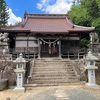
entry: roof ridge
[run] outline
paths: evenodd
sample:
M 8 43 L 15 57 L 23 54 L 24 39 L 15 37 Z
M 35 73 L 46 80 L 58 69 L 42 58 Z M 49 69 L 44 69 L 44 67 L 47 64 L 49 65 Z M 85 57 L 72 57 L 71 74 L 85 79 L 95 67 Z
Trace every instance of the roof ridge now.
M 21 23 L 22 27 L 24 27 L 25 26 L 28 19 L 28 17 L 27 17 L 23 18 L 23 19 Z
M 74 24 L 73 23 L 70 19 L 69 17 L 66 17 L 67 22 L 73 27 L 71 28 L 74 28 Z
M 82 28 L 93 29 L 91 28 L 95 29 L 95 27 L 87 27 L 85 26 L 73 25 L 80 28 Z
M 22 25 L 19 24 L 17 25 L 7 26 L 1 27 L 1 29 L 6 28 L 12 28 L 17 27 Z
M 67 14 L 31 14 L 25 13 L 24 15 L 24 19 L 26 17 L 65 17 L 69 15 Z

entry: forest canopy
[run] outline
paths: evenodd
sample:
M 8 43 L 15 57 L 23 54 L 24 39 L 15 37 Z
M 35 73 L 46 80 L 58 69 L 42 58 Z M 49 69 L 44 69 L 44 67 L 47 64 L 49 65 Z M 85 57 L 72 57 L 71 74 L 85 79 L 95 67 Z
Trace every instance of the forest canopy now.
M 96 32 L 99 33 L 100 36 L 100 0 L 75 0 L 75 2 L 73 4 L 71 9 L 68 13 L 73 22 L 76 24 L 84 26 L 92 26 L 96 27 Z
M 90 27 L 92 26 L 96 28 L 96 33 L 98 33 L 100 39 L 100 0 L 75 0 L 75 3 L 74 1 L 70 11 L 68 13 L 73 22 L 73 23 L 78 25 Z M 80 42 L 81 42 L 81 47 L 88 47 L 89 41 L 89 37 L 84 37 L 86 38 L 82 38 Z

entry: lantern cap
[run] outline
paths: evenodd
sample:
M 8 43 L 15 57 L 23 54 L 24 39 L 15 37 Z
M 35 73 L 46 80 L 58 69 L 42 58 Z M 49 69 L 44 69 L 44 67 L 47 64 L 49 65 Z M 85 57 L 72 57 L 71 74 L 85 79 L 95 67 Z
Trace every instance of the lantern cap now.
M 18 55 L 21 57 L 23 57 L 23 54 L 21 53 Z
M 25 63 L 27 61 L 23 58 L 23 54 L 21 53 L 20 53 L 18 58 L 15 58 L 17 59 L 13 61 L 16 63 Z
M 91 60 L 89 61 L 93 60 L 92 61 L 94 60 L 95 61 L 100 59 L 98 58 L 97 57 L 93 55 L 91 51 L 90 51 L 87 53 L 86 60 Z

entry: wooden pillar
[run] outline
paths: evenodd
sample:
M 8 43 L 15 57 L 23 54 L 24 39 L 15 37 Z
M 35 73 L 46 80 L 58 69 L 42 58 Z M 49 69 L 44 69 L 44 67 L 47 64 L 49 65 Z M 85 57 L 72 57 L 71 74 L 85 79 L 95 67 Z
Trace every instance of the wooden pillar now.
M 59 58 L 61 58 L 61 40 L 59 40 Z
M 38 58 L 40 58 L 41 52 L 41 46 L 39 38 L 38 40 Z
M 28 33 L 27 40 L 27 51 L 28 53 L 29 45 L 29 35 Z
M 28 33 L 27 40 L 27 48 L 28 60 L 30 55 L 29 46 L 29 37 L 30 35 Z M 24 53 L 26 50 L 25 48 L 25 50 Z

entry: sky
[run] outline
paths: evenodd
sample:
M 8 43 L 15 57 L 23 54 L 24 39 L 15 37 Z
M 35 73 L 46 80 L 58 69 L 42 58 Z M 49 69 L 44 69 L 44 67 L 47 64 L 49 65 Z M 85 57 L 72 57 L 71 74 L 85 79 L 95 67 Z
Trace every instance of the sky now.
M 24 15 L 25 10 L 27 13 L 43 14 L 66 14 L 70 9 L 72 5 L 73 0 L 5 0 L 7 5 L 8 5 L 9 11 L 9 15 L 10 17 L 8 21 L 8 24 L 12 24 L 13 26 L 16 22 L 20 22 L 22 19 Z

